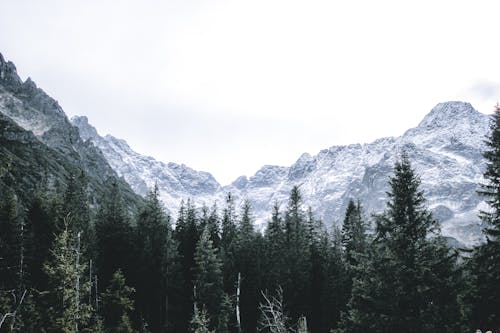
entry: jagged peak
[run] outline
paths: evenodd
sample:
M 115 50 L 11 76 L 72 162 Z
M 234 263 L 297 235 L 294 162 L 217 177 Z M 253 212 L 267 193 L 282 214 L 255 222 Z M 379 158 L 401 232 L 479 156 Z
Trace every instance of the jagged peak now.
M 451 101 L 437 104 L 423 119 L 418 126 L 420 128 L 435 128 L 436 126 L 445 127 L 453 126 L 454 122 L 458 121 L 462 122 L 482 116 L 482 114 L 475 110 L 470 103 L 459 101 Z
M 87 117 L 85 116 L 73 116 L 70 120 L 73 125 L 73 126 L 77 127 L 80 133 L 80 136 L 85 140 L 98 138 L 99 136 L 97 131 L 89 122 Z
M 4 57 L 0 54 L 0 83 L 8 86 L 12 86 L 16 88 L 20 85 L 22 84 L 22 80 L 20 78 L 17 73 L 17 69 L 13 62 L 9 61 L 5 61 Z

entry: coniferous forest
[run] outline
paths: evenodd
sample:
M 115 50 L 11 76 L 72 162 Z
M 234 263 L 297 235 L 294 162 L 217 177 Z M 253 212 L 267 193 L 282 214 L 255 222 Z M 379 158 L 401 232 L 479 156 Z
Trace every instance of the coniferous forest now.
M 500 332 L 500 109 L 493 116 L 484 156 L 488 160 L 481 192 L 491 209 L 480 214 L 485 224 L 485 242 L 472 249 L 452 249 L 440 234 L 438 223 L 426 207 L 425 194 L 419 189 L 419 180 L 405 151 L 397 158 L 390 180 L 385 212 L 374 216 L 365 216 L 362 203 L 353 198 L 349 204 L 341 226 L 337 227 L 319 219 L 303 204 L 299 186 L 292 188 L 287 206 L 274 205 L 264 232 L 256 231 L 250 203 L 238 208 L 229 193 L 222 206 L 196 207 L 189 199 L 182 204 L 175 221 L 163 210 L 157 187 L 151 190 L 138 212 L 130 211 L 115 180 L 108 180 L 106 192 L 98 202 L 89 202 L 85 174 L 73 174 L 65 188 L 58 191 L 37 191 L 28 202 L 22 201 L 7 187 L 1 188 L 0 219 L 0 332 L 212 332 L 223 333 L 284 332 L 339 333 L 396 332 L 471 332 L 477 328 Z

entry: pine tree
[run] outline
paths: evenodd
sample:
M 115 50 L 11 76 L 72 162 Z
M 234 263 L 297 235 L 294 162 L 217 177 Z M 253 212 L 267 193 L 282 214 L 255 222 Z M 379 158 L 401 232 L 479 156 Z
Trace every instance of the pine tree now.
M 196 247 L 195 258 L 194 280 L 195 302 L 207 310 L 207 314 L 211 317 L 210 328 L 216 327 L 221 308 L 223 292 L 222 277 L 222 264 L 216 250 L 213 246 L 208 229 L 209 228 L 205 228 Z
M 471 258 L 467 263 L 467 271 L 468 287 L 464 297 L 466 304 L 465 310 L 467 317 L 468 324 L 474 327 L 484 327 L 496 331 L 500 331 L 500 214 L 500 105 L 496 104 L 495 111 L 491 118 L 490 127 L 490 133 L 486 141 L 487 150 L 483 154 L 486 160 L 486 169 L 484 176 L 486 183 L 482 184 L 480 193 L 485 197 L 490 210 L 480 212 L 480 217 L 486 226 L 485 230 L 486 242 L 476 247 Z
M 48 331 L 61 332 L 78 332 L 91 327 L 92 305 L 85 303 L 91 288 L 89 281 L 84 281 L 86 266 L 82 256 L 81 250 L 80 235 L 74 235 L 68 225 L 68 221 L 66 221 L 64 229 L 55 239 L 51 252 L 51 257 L 44 267 L 48 280 L 48 285 L 50 289 L 45 293 L 46 301 L 48 306 L 44 324 Z
M 181 309 L 180 314 L 180 321 L 184 323 L 183 331 L 187 330 L 192 317 L 193 305 L 193 287 L 195 260 L 195 254 L 196 248 L 199 238 L 198 220 L 196 210 L 189 199 L 186 205 L 182 203 L 180 208 L 174 233 L 174 237 L 178 247 L 178 251 L 180 259 L 180 269 L 182 273 L 182 281 L 178 284 L 182 284 L 180 301 L 182 302 L 179 305 Z
M 194 311 L 193 316 L 191 322 L 191 327 L 190 332 L 195 333 L 215 333 L 215 331 L 209 329 L 210 323 L 210 319 L 205 308 L 204 308 L 200 311 L 195 303 L 194 307 Z
M 134 303 L 132 299 L 132 295 L 135 291 L 134 289 L 127 286 L 123 273 L 118 269 L 113 275 L 108 287 L 102 296 L 102 311 L 104 319 L 106 331 L 112 333 L 131 333 L 135 332 L 130 321 L 130 315 L 134 308 Z
M 221 248 L 221 257 L 223 264 L 223 275 L 224 291 L 229 295 L 235 295 L 236 291 L 237 277 L 238 274 L 236 266 L 236 259 L 235 257 L 237 237 L 237 228 L 236 223 L 237 217 L 234 204 L 234 200 L 230 192 L 226 198 L 226 206 L 223 211 L 220 250 Z
M 297 322 L 300 317 L 310 313 L 310 302 L 304 302 L 310 294 L 310 275 L 311 271 L 309 234 L 306 222 L 305 213 L 303 209 L 302 196 L 297 186 L 294 186 L 291 191 L 284 222 L 285 228 L 285 264 L 286 270 L 283 283 L 284 299 L 287 308 L 292 321 Z
M 240 291 L 241 327 L 244 332 L 255 332 L 259 315 L 258 308 L 260 296 L 261 275 L 260 268 L 260 260 L 261 256 L 257 233 L 255 232 L 251 213 L 251 206 L 249 202 L 245 202 L 242 207 L 241 218 L 237 231 L 236 246 L 236 267 L 240 275 Z
M 457 332 L 459 323 L 455 258 L 439 236 L 437 223 L 424 205 L 425 198 L 419 188 L 420 182 L 411 166 L 407 155 L 403 154 L 400 161 L 396 162 L 394 169 L 394 175 L 389 182 L 387 210 L 377 218 L 376 239 L 367 254 L 369 259 L 359 264 L 363 274 L 355 278 L 348 312 L 341 325 L 343 332 L 436 332 Z
M 358 257 L 365 252 L 367 246 L 366 229 L 362 214 L 362 208 L 359 201 L 356 203 L 350 199 L 346 212 L 342 227 L 342 243 L 344 250 L 345 259 L 349 266 L 353 267 L 357 265 Z
M 159 191 L 156 184 L 152 191 L 148 193 L 145 204 L 139 213 L 137 221 L 137 244 L 138 252 L 136 265 L 138 274 L 135 285 L 137 292 L 137 305 L 144 318 L 153 332 L 159 332 L 165 329 L 166 325 L 167 310 L 166 267 L 169 263 L 165 257 L 170 252 L 167 250 L 171 233 L 170 218 L 165 213 L 159 198 Z
M 275 203 L 273 207 L 272 217 L 267 226 L 265 233 L 265 255 L 263 256 L 264 290 L 275 290 L 283 283 L 282 280 L 284 276 L 285 269 L 285 243 L 284 224 L 281 215 L 278 203 Z
M 67 187 L 62 200 L 62 219 L 60 222 L 60 227 L 65 228 L 63 219 L 70 219 L 71 223 L 70 227 L 75 234 L 80 232 L 82 236 L 82 242 L 87 245 L 87 250 L 92 247 L 91 241 L 93 238 L 91 224 L 89 203 L 87 189 L 88 185 L 88 181 L 85 174 L 82 170 L 78 175 L 71 175 L 69 179 Z
M 118 269 L 130 276 L 132 253 L 132 230 L 119 187 L 116 180 L 112 180 L 109 185 L 107 193 L 101 198 L 101 205 L 97 214 L 95 229 L 96 233 L 97 259 L 96 257 L 97 270 L 101 287 L 107 286 Z

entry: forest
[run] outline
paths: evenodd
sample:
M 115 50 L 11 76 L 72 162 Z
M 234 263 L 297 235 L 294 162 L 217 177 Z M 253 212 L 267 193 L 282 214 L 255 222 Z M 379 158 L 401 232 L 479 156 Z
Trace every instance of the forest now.
M 106 193 L 96 202 L 89 201 L 85 173 L 73 174 L 65 189 L 37 191 L 30 202 L 23 202 L 7 188 L 1 188 L 0 209 L 0 332 L 171 332 L 216 333 L 292 332 L 309 333 L 426 332 L 472 332 L 476 329 L 500 331 L 500 109 L 492 117 L 485 155 L 487 163 L 481 190 L 490 209 L 480 214 L 485 226 L 485 242 L 471 249 L 451 248 L 440 233 L 439 224 L 426 207 L 424 193 L 419 189 L 420 181 L 406 152 L 398 156 L 390 178 L 385 212 L 367 217 L 363 211 L 363 203 L 352 198 L 340 227 L 320 221 L 303 203 L 300 187 L 294 187 L 285 206 L 274 205 L 264 232 L 256 231 L 249 202 L 238 208 L 229 193 L 223 206 L 197 207 L 189 200 L 182 203 L 175 222 L 164 210 L 156 187 L 151 190 L 139 211 L 129 211 L 116 180 L 108 179 Z

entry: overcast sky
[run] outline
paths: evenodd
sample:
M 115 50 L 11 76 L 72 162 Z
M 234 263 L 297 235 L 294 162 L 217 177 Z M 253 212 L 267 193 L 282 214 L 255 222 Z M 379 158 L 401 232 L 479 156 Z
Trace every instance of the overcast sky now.
M 436 103 L 452 100 L 468 101 L 482 113 L 490 113 L 500 96 L 500 1 L 400 1 L 322 1 L 308 0 L 192 1 L 42 0 L 1 0 L 0 5 L 0 53 L 15 63 L 22 78 L 31 77 L 38 85 L 59 102 L 69 116 L 86 115 L 102 136 L 108 133 L 128 141 L 134 150 L 166 162 L 183 163 L 198 170 L 210 171 L 223 186 L 243 174 L 250 176 L 264 164 L 290 165 L 304 152 L 314 154 L 333 145 L 370 142 L 380 137 L 401 135 L 406 129 L 416 126 Z

